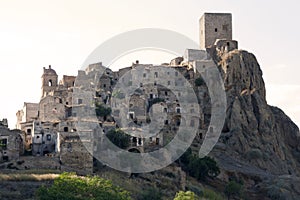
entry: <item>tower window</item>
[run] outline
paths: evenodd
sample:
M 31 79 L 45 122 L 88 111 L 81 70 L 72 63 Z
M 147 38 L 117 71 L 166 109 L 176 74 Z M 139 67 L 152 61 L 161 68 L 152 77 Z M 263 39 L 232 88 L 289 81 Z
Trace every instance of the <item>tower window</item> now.
M 51 135 L 49 134 L 47 134 L 47 140 L 50 141 L 51 141 Z
M 48 86 L 52 86 L 53 84 L 51 78 L 48 83 Z
M 219 29 L 215 28 L 215 32 L 218 32 L 218 30 Z
M 226 24 L 222 26 L 222 29 L 227 32 L 228 30 L 228 24 Z
M 0 147 L 3 149 L 1 150 L 6 150 L 7 148 L 7 139 L 5 138 L 6 139 L 1 139 L 0 142 L 1 146 Z

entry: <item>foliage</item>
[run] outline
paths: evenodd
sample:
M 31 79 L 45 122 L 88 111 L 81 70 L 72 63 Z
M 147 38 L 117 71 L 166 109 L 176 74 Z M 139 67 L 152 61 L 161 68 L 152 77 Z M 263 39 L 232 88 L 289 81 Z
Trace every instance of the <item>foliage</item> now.
M 152 188 L 149 188 L 142 192 L 139 198 L 137 199 L 144 200 L 160 200 L 162 199 L 162 195 L 160 191 L 156 188 L 150 187 Z
M 96 110 L 95 108 L 96 112 L 96 115 L 101 117 L 105 117 L 111 114 L 111 110 L 112 111 L 110 107 L 106 107 L 102 104 L 98 104 L 97 102 L 96 106 Z
M 214 200 L 223 200 L 224 198 L 219 194 L 218 194 L 212 190 L 210 189 L 204 188 L 203 191 L 203 195 L 202 195 L 205 199 Z
M 197 178 L 198 180 L 202 180 L 205 181 L 207 177 L 213 178 L 217 176 L 220 172 L 220 170 L 215 160 L 209 157 L 200 158 L 196 155 L 192 154 L 192 153 L 191 149 L 188 149 L 181 157 L 179 161 L 182 166 L 183 170 L 184 170 L 188 172 L 190 176 Z
M 96 176 L 92 177 L 79 177 L 72 173 L 62 173 L 59 177 L 55 179 L 53 185 L 48 188 L 44 186 L 40 187 L 37 191 L 36 195 L 37 199 L 42 200 L 55 200 L 59 199 L 70 200 L 96 200 L 94 199 L 109 200 L 113 199 L 116 200 L 131 200 L 130 196 L 128 192 L 114 185 L 109 181 Z
M 111 142 L 120 148 L 126 149 L 127 148 L 130 146 L 130 135 L 126 134 L 126 133 L 119 129 L 111 129 L 106 135 Z
M 248 159 L 249 160 L 256 159 L 260 159 L 264 156 L 263 155 L 260 149 L 250 149 L 252 150 L 248 151 L 246 156 Z
M 205 83 L 202 77 L 198 77 L 200 78 L 195 79 L 195 85 L 197 86 L 201 86 L 205 84 Z
M 227 195 L 228 199 L 232 196 L 235 196 L 240 197 L 242 192 L 243 187 L 242 184 L 238 183 L 235 181 L 230 181 L 226 186 L 224 192 Z
M 176 195 L 174 199 L 175 200 L 194 200 L 198 199 L 194 193 L 190 191 L 185 191 L 187 192 L 182 191 L 178 191 L 180 192 L 176 193 Z

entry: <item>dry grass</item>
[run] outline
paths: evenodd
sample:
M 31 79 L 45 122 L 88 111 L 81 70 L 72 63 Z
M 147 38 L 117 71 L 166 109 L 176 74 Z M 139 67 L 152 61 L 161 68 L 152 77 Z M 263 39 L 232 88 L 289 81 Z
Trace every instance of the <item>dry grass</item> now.
M 59 176 L 59 174 L 0 174 L 0 181 L 40 181 L 53 180 Z

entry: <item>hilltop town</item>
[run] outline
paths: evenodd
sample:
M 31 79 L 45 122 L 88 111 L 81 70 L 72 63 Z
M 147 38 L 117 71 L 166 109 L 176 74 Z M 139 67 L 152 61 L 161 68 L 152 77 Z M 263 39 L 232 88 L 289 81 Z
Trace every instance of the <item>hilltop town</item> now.
M 64 171 L 75 171 L 82 174 L 91 174 L 100 169 L 105 164 L 92 157 L 101 145 L 101 134 L 105 135 L 119 129 L 125 132 L 130 132 L 130 142 L 125 151 L 142 153 L 154 151 L 167 145 L 174 137 L 181 126 L 186 126 L 197 131 L 191 147 L 194 152 L 198 152 L 208 132 L 213 132 L 215 127 L 210 125 L 212 103 L 210 97 L 210 93 L 204 73 L 196 70 L 200 66 L 206 70 L 213 66 L 217 66 L 223 79 L 227 100 L 226 119 L 218 142 L 213 150 L 209 155 L 215 158 L 220 165 L 221 171 L 218 180 L 226 182 L 233 178 L 243 181 L 248 192 L 254 198 L 262 197 L 264 191 L 269 191 L 269 186 L 273 184 L 275 192 L 280 192 L 294 199 L 300 192 L 299 188 L 290 188 L 299 182 L 300 168 L 299 156 L 300 148 L 298 127 L 279 109 L 268 105 L 265 98 L 265 89 L 261 70 L 254 55 L 245 51 L 238 50 L 238 42 L 232 38 L 232 15 L 227 13 L 205 13 L 199 21 L 200 29 L 200 49 L 186 49 L 184 56 L 175 58 L 169 62 L 160 65 L 140 64 L 138 60 L 129 67 L 114 71 L 103 66 L 101 62 L 91 64 L 84 70 L 79 70 L 77 76 L 63 75 L 62 80 L 58 80 L 58 75 L 52 66 L 44 67 L 41 79 L 41 97 L 38 103 L 25 102 L 23 107 L 16 112 L 17 121 L 15 130 L 9 130 L 5 119 L 0 122 L 0 139 L 1 143 L 0 162 L 3 168 L 24 170 L 49 168 Z M 160 130 L 147 137 L 140 133 L 139 129 L 155 121 L 162 123 Z M 189 95 L 186 88 L 192 88 L 195 93 L 197 101 L 191 101 L 185 106 L 179 100 L 181 96 Z M 78 121 L 84 120 L 99 125 L 99 131 L 88 127 L 81 130 Z M 128 99 L 123 91 L 116 90 L 119 84 L 126 88 L 134 85 L 135 89 Z M 285 184 L 277 188 L 277 183 L 283 180 L 284 176 Z M 213 186 L 223 188 L 222 183 L 218 182 Z M 88 93 L 80 92 L 84 88 L 89 88 Z M 151 118 L 154 113 L 162 113 L 163 117 L 157 115 Z M 129 104 L 122 108 L 125 101 Z M 190 117 L 184 117 L 188 112 Z M 280 187 L 285 189 L 281 191 Z

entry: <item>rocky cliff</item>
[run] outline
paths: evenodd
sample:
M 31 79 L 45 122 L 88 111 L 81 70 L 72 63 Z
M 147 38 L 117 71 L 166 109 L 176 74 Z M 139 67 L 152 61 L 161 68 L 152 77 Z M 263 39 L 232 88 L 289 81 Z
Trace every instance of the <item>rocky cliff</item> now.
M 278 198 L 289 199 L 300 199 L 300 138 L 299 129 L 283 111 L 276 107 L 268 105 L 266 99 L 266 91 L 262 75 L 262 71 L 254 55 L 246 51 L 238 50 L 227 51 L 212 47 L 209 51 L 213 59 L 220 69 L 223 78 L 226 91 L 228 106 L 226 120 L 221 136 L 218 143 L 211 154 L 218 160 L 223 172 L 220 176 L 220 180 L 225 181 L 232 178 L 242 179 L 245 184 L 246 189 L 255 193 L 263 192 L 262 197 L 274 199 Z

